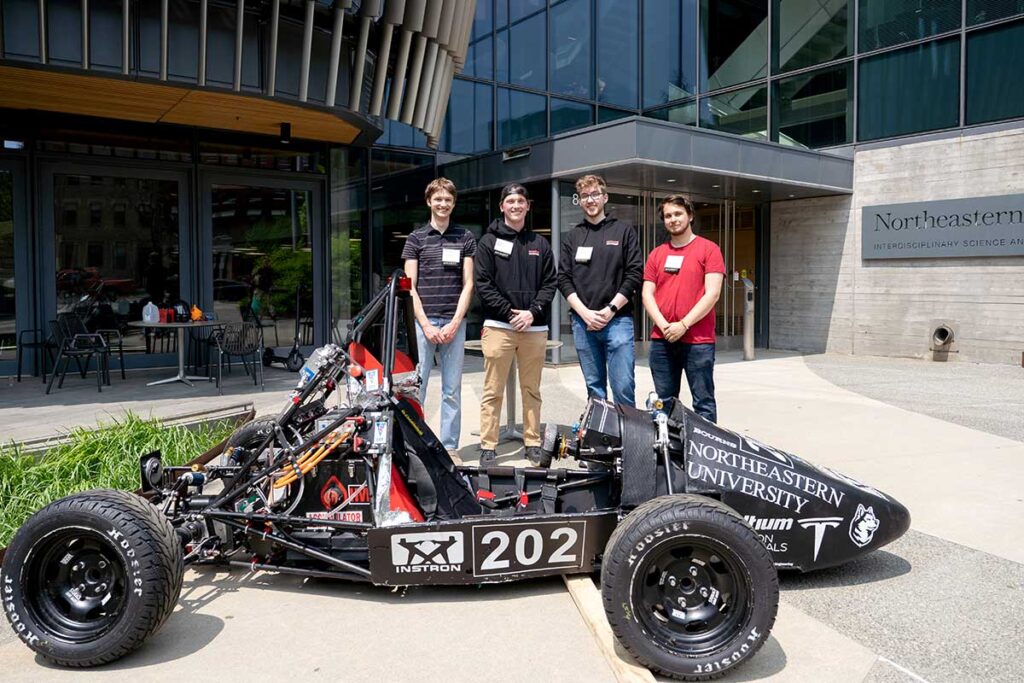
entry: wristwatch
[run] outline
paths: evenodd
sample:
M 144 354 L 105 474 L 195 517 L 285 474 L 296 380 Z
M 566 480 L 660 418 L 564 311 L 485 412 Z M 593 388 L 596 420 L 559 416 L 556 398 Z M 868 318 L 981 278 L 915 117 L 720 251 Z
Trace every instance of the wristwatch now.
M 616 313 L 620 310 L 619 309 L 614 303 L 610 302 L 606 306 L 611 310 L 613 314 L 618 314 Z

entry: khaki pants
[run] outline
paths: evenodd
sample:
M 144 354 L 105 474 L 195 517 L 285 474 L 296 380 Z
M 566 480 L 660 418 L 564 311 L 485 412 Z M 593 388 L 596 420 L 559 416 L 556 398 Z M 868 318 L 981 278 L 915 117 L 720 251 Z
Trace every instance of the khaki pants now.
M 541 406 L 540 381 L 545 357 L 546 331 L 522 332 L 484 326 L 481 336 L 485 373 L 481 410 L 480 447 L 484 449 L 495 449 L 498 442 L 500 414 L 510 368 L 514 358 L 518 365 L 519 386 L 522 397 L 524 432 L 524 445 L 529 446 L 540 446 L 540 414 Z

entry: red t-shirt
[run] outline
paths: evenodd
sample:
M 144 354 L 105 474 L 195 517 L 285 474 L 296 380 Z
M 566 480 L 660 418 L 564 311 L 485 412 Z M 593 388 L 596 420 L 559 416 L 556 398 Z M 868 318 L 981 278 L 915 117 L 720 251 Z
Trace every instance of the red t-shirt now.
M 669 322 L 681 321 L 705 293 L 705 275 L 709 273 L 725 273 L 724 260 L 720 249 L 714 242 L 696 235 L 690 243 L 682 247 L 673 247 L 670 241 L 658 246 L 648 256 L 644 271 L 644 280 L 655 283 L 655 300 L 660 311 Z M 688 329 L 680 342 L 695 343 L 715 343 L 715 316 L 713 308 L 707 315 Z M 678 272 L 666 272 L 665 265 L 669 256 L 682 256 Z M 655 325 L 652 331 L 652 338 L 664 338 L 661 330 Z

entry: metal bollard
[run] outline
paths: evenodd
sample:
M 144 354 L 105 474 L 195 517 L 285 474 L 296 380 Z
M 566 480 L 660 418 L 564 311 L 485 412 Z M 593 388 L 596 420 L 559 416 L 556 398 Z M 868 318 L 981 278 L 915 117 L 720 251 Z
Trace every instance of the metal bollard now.
M 749 278 L 743 277 L 741 279 L 744 289 L 743 325 L 743 360 L 754 360 L 754 284 Z

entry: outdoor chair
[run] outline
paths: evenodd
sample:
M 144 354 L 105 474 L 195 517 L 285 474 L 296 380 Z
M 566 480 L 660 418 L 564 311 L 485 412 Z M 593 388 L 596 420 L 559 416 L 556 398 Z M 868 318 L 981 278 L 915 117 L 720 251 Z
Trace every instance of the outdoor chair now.
M 95 333 L 85 333 L 71 334 L 59 315 L 58 320 L 50 322 L 51 333 L 58 346 L 58 354 L 45 393 L 49 394 L 55 379 L 60 374 L 58 388 L 62 388 L 69 364 L 74 359 L 83 379 L 86 377 L 90 361 L 96 356 L 96 366 L 97 388 L 100 393 L 105 380 L 109 385 L 108 368 L 110 350 L 101 334 Z
M 18 335 L 18 340 L 16 353 L 17 359 L 17 382 L 21 381 L 23 357 L 27 349 L 33 353 L 33 374 L 39 373 L 41 367 L 42 383 L 47 382 L 47 368 L 54 364 L 54 352 L 58 347 L 57 342 L 47 330 L 37 328 L 21 331 Z
M 262 331 L 258 324 L 251 321 L 226 324 L 219 335 L 213 335 L 218 349 L 217 372 L 217 385 L 219 392 L 223 394 L 222 383 L 222 377 L 224 361 L 234 356 L 240 359 L 248 374 L 252 375 L 254 381 L 263 391 L 263 367 L 262 363 L 263 345 Z
M 71 336 L 80 335 L 98 334 L 102 337 L 108 350 L 108 355 L 106 367 L 106 383 L 110 385 L 109 368 L 109 356 L 116 352 L 118 356 L 121 378 L 126 380 L 123 344 L 123 338 L 119 330 L 98 328 L 93 333 L 89 330 L 83 318 L 76 314 L 59 314 L 58 319 Z

